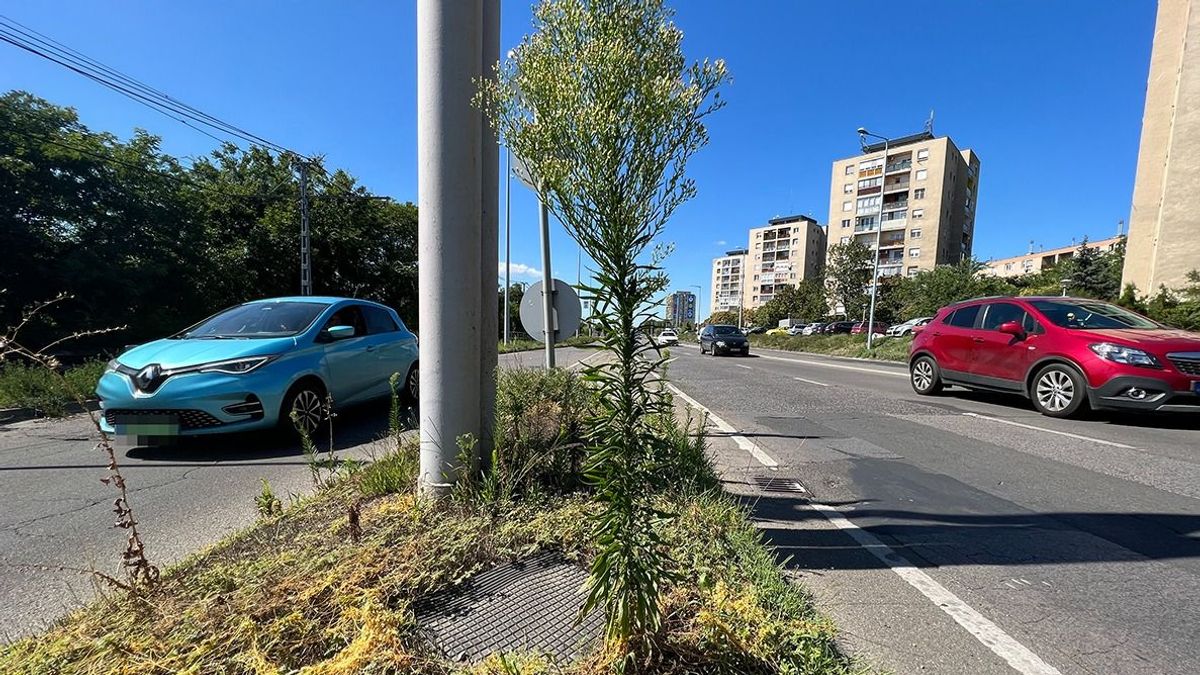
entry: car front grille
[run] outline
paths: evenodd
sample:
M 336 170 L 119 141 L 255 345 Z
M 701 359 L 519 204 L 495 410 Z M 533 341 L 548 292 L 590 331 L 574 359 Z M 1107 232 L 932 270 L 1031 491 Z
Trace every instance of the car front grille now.
M 178 420 L 180 428 L 185 430 L 211 428 L 223 425 L 224 423 L 205 411 L 192 409 L 109 409 L 104 412 L 106 422 L 111 425 L 126 424 L 134 421 L 138 418 L 169 418 Z
M 1184 374 L 1200 376 L 1200 355 L 1190 355 L 1186 356 L 1175 354 L 1168 354 L 1168 358 L 1178 371 Z

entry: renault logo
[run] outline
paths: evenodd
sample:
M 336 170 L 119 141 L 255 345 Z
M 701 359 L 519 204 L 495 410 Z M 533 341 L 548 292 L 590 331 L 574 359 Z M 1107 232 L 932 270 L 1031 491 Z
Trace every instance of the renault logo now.
M 139 389 L 146 391 L 154 389 L 162 372 L 160 364 L 150 364 L 141 369 L 134 378 L 135 382 Z

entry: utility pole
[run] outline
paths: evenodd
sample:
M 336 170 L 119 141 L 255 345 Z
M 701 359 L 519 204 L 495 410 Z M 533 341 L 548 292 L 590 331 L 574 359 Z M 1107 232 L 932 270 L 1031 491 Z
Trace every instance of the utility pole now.
M 695 301 L 693 321 L 693 326 L 698 326 L 703 315 L 701 309 L 701 296 L 703 292 L 703 287 L 700 285 L 692 285 L 689 287 L 697 289 L 696 301 Z
M 864 128 L 859 127 L 858 131 L 865 150 L 866 144 L 865 140 L 867 136 L 883 140 L 883 169 L 880 175 L 880 190 L 878 216 L 876 228 L 873 271 L 869 315 L 867 321 L 867 348 L 871 349 L 873 345 L 875 308 L 878 292 L 879 270 L 879 261 L 883 220 L 883 205 L 887 172 L 887 161 L 889 149 L 889 139 L 869 132 Z
M 308 179 L 309 165 L 307 160 L 301 159 L 299 167 L 299 196 L 301 221 L 300 242 L 300 284 L 302 296 L 309 296 L 313 295 L 311 269 L 311 253 L 308 190 Z
M 419 419 L 420 439 L 420 466 L 418 486 L 423 494 L 438 497 L 447 495 L 462 469 L 458 460 L 460 439 L 467 434 L 483 441 L 482 408 L 487 402 L 480 389 L 494 386 L 494 380 L 483 383 L 482 343 L 489 341 L 493 355 L 496 349 L 495 317 L 490 321 L 494 331 L 487 335 L 482 300 L 486 292 L 495 302 L 495 262 L 483 279 L 486 207 L 483 200 L 496 198 L 499 185 L 486 186 L 483 113 L 472 104 L 485 60 L 498 60 L 498 54 L 484 55 L 485 29 L 499 0 L 417 0 L 417 124 L 419 225 L 418 238 L 421 347 Z M 493 237 L 491 254 L 497 254 L 498 245 Z
M 489 120 L 486 110 L 478 109 L 481 128 L 480 156 L 481 160 L 480 192 L 481 196 L 480 269 L 481 310 L 479 351 L 480 421 L 479 441 L 472 467 L 478 470 L 485 458 L 491 458 L 493 449 L 499 325 L 498 299 L 495 287 L 498 252 L 498 213 L 499 147 L 496 131 Z M 500 48 L 500 0 L 482 0 L 481 30 L 479 66 L 482 80 L 494 81 Z

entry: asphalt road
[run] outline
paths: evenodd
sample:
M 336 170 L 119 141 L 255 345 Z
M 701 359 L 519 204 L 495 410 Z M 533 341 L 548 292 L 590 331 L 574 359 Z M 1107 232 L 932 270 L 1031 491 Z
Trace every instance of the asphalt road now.
M 950 389 L 940 397 L 916 397 L 902 366 L 764 350 L 749 358 L 701 356 L 696 345 L 673 347 L 668 380 L 722 421 L 708 431 L 728 488 L 746 496 L 761 527 L 839 627 L 849 648 L 875 665 L 900 673 L 1200 673 L 1200 418 L 1097 416 L 1082 420 L 1056 420 L 1040 416 L 1021 398 Z
M 114 490 L 98 481 L 104 474 L 105 457 L 95 447 L 95 434 L 86 416 L 78 415 L 60 420 L 35 420 L 0 427 L 0 641 L 37 631 L 92 597 L 96 590 L 90 576 L 56 568 L 93 569 L 120 577 L 120 554 L 125 544 L 124 532 L 112 528 Z M 311 493 L 313 480 L 298 445 L 271 435 L 209 437 L 170 448 L 121 448 L 118 457 L 151 561 L 162 568 L 254 522 L 258 516 L 253 500 L 265 478 L 280 499 Z M 335 420 L 335 443 L 339 456 L 369 461 L 387 448 L 377 441 L 386 435 L 387 404 L 348 409 Z M 542 358 L 541 351 L 500 355 L 501 367 L 538 366 Z M 572 364 L 594 352 L 570 348 L 558 350 L 559 365 Z

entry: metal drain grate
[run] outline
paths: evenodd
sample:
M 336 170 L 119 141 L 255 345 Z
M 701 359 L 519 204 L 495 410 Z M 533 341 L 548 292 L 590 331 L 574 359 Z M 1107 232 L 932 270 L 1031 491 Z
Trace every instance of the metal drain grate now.
M 587 578 L 587 572 L 557 553 L 547 553 L 523 561 L 502 565 L 478 575 L 459 588 L 434 595 L 415 608 L 418 623 L 432 644 L 449 659 L 476 663 L 495 651 L 533 651 L 550 655 L 562 662 L 584 655 L 603 636 L 604 618 L 600 611 L 591 612 L 578 626 L 575 621 L 585 599 L 579 592 Z
M 793 478 L 777 476 L 753 476 L 752 481 L 763 492 L 775 494 L 808 494 L 808 492 L 800 482 Z

